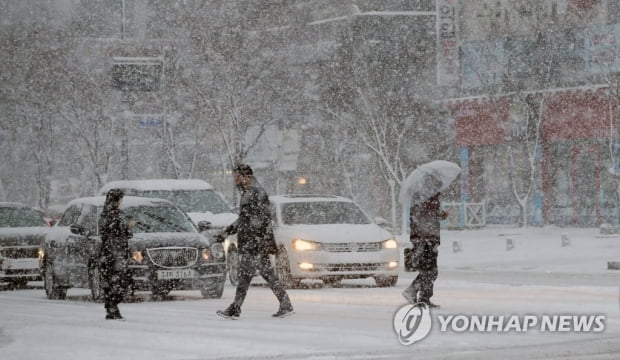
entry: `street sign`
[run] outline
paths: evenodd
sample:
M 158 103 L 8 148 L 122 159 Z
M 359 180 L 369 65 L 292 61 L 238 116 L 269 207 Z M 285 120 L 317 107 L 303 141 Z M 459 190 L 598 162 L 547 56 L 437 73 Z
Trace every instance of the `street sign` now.
M 136 120 L 136 124 L 140 127 L 147 128 L 162 127 L 164 124 L 164 118 L 162 114 L 137 114 L 133 116 Z

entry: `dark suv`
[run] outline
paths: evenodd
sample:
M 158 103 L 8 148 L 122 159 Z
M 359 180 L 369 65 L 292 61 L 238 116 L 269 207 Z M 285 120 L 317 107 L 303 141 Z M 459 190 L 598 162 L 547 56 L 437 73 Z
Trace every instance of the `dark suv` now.
M 222 296 L 225 279 L 226 264 L 223 246 L 204 234 L 199 233 L 186 214 L 167 200 L 125 196 L 121 206 L 121 216 L 138 222 L 133 229 L 133 236 L 129 241 L 130 250 L 129 268 L 133 281 L 132 290 L 149 290 L 155 295 L 165 295 L 171 290 L 199 289 L 205 298 L 218 298 Z M 98 222 L 106 197 L 93 197 L 74 200 L 70 203 L 57 225 L 53 227 L 46 238 L 41 264 L 47 297 L 51 299 L 65 299 L 67 288 L 74 287 L 90 288 L 94 299 L 100 302 L 101 298 L 100 273 L 98 265 L 101 241 L 98 231 Z
M 46 222 L 36 210 L 20 203 L 14 203 L 0 202 L 0 281 L 5 281 L 14 287 L 24 287 L 29 280 L 40 280 L 39 266 L 39 250 L 48 228 Z

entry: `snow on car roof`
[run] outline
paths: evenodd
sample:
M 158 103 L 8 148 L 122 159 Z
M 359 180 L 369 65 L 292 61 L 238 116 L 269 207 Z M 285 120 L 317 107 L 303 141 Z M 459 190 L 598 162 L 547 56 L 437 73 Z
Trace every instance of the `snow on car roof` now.
M 166 190 L 170 191 L 177 190 L 213 190 L 214 188 L 208 183 L 199 179 L 185 179 L 181 180 L 177 179 L 152 179 L 148 180 L 135 180 L 113 181 L 107 183 L 100 189 L 99 194 L 103 195 L 113 188 L 126 189 L 132 189 L 144 191 L 149 190 Z
M 0 202 L 0 207 L 13 207 L 28 208 L 32 208 L 29 206 L 21 203 L 11 202 Z
M 125 196 L 121 205 L 121 209 L 139 206 L 158 206 L 163 204 L 168 205 L 173 205 L 172 203 L 166 200 L 162 199 L 152 198 L 148 198 L 129 196 Z M 88 197 L 75 199 L 70 202 L 67 207 L 74 205 L 81 204 L 87 204 L 100 207 L 104 206 L 105 200 L 105 196 L 97 196 L 93 197 Z
M 315 194 L 290 194 L 286 195 L 281 195 L 269 196 L 270 200 L 274 203 L 280 203 L 303 202 L 331 201 L 346 202 L 354 202 L 353 200 L 338 196 L 333 195 Z

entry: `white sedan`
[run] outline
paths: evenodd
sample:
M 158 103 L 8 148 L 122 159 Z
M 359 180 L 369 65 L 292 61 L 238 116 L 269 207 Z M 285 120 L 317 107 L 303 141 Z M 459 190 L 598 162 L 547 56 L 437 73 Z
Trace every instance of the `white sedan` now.
M 279 252 L 276 258 L 276 267 L 281 281 L 288 287 L 297 286 L 302 279 L 319 279 L 328 284 L 337 284 L 343 279 L 355 279 L 373 277 L 379 287 L 394 286 L 398 278 L 398 244 L 391 233 L 377 225 L 354 201 L 336 196 L 287 195 L 269 197 L 273 206 L 274 233 Z

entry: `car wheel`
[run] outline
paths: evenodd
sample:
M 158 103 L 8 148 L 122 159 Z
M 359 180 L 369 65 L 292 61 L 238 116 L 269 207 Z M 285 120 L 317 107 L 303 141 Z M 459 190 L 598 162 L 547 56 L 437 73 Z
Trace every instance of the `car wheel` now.
M 65 300 L 66 296 L 67 289 L 56 284 L 55 276 L 53 271 L 53 267 L 51 261 L 46 261 L 44 280 L 44 286 L 47 298 L 53 300 Z
M 321 279 L 325 285 L 332 286 L 332 287 L 337 286 L 338 286 L 341 284 L 342 278 L 341 276 L 328 276 L 330 277 L 325 277 Z
M 228 276 L 230 283 L 234 286 L 238 285 L 239 265 L 239 255 L 237 251 L 232 247 L 229 251 L 227 259 Z
M 89 275 L 89 284 L 91 291 L 92 298 L 94 302 L 104 302 L 104 295 L 102 287 L 101 277 L 101 273 L 99 267 L 94 266 L 90 268 Z
M 398 280 L 398 276 L 374 276 L 375 281 L 377 286 L 380 287 L 390 287 L 395 286 Z
M 222 297 L 224 289 L 225 279 L 224 277 L 224 280 L 219 282 L 214 286 L 201 288 L 201 293 L 204 299 L 218 299 Z
M 300 283 L 300 279 L 294 279 L 291 274 L 287 251 L 283 246 L 279 250 L 275 260 L 276 266 L 276 270 L 278 278 L 283 287 L 288 288 L 292 288 L 299 287 Z
M 151 292 L 154 297 L 156 297 L 161 298 L 166 296 L 170 293 L 171 289 L 170 287 L 164 284 L 160 284 L 162 285 L 155 285 L 151 288 Z
M 21 289 L 26 287 L 28 282 L 28 279 L 12 279 L 14 280 L 10 280 L 9 284 L 11 284 L 9 286 L 14 289 Z

